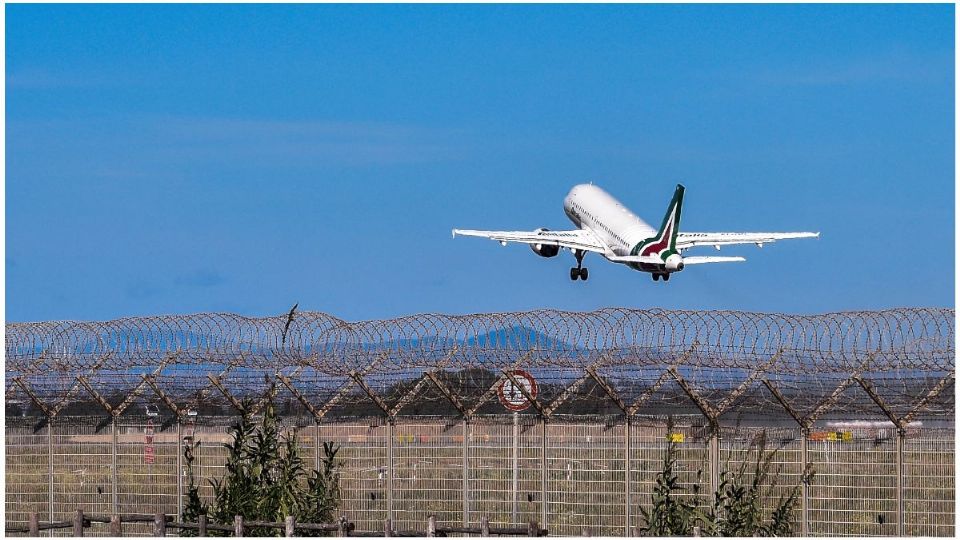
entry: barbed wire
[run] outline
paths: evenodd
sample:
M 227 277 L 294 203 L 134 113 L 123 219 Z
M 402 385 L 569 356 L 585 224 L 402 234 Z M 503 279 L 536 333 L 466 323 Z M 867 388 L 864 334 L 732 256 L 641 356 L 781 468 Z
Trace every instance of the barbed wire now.
M 852 383 L 873 390 L 888 410 L 904 416 L 921 404 L 926 414 L 953 415 L 952 379 L 954 371 L 954 309 L 914 308 L 807 315 L 770 314 L 733 311 L 645 310 L 609 308 L 585 313 L 552 310 L 466 315 L 421 314 L 382 320 L 347 322 L 325 313 L 301 312 L 259 319 L 224 313 L 123 318 L 104 322 L 62 321 L 6 324 L 7 397 L 24 392 L 36 406 L 58 413 L 74 401 L 99 396 L 108 403 L 131 397 L 146 399 L 144 374 L 151 377 L 153 392 L 185 407 L 231 404 L 235 398 L 264 396 L 287 377 L 286 389 L 298 402 L 323 406 L 336 398 L 336 409 L 350 413 L 376 404 L 371 392 L 391 406 L 407 399 L 406 408 L 429 402 L 451 404 L 441 385 L 465 402 L 483 398 L 506 369 L 522 368 L 534 374 L 541 383 L 543 403 L 564 396 L 556 411 L 601 411 L 618 404 L 642 403 L 634 412 L 691 409 L 691 393 L 712 403 L 760 414 L 782 414 L 785 399 L 799 411 L 814 412 L 830 398 L 831 411 L 877 411 L 877 403 L 868 392 L 847 392 Z M 428 373 L 441 376 L 444 383 L 424 384 Z

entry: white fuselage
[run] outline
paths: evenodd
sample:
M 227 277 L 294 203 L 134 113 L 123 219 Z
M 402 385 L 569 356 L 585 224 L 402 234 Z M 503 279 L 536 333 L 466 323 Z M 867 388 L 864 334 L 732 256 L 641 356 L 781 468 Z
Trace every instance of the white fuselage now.
M 604 241 L 616 255 L 629 255 L 632 248 L 643 241 L 657 234 L 656 230 L 637 216 L 604 190 L 592 184 L 581 184 L 573 187 L 564 200 L 564 210 L 569 219 L 578 227 L 590 230 Z

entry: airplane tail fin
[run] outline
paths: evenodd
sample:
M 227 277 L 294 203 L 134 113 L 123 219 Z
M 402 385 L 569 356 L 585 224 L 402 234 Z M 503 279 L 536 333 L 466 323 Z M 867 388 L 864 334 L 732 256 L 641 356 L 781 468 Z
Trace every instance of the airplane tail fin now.
M 664 237 L 664 235 L 669 237 L 670 246 L 671 250 L 675 248 L 676 239 L 680 224 L 681 212 L 684 190 L 684 185 L 678 184 L 659 231 L 657 236 Z
M 667 243 L 668 249 L 672 252 L 676 252 L 675 248 L 677 235 L 679 229 L 684 190 L 685 189 L 683 185 L 678 184 L 657 235 L 657 240 Z
M 679 227 L 684 189 L 683 185 L 678 184 L 660 228 L 655 236 L 647 239 L 635 247 L 633 255 L 648 256 L 658 256 L 664 259 L 671 254 L 676 253 L 676 240 Z

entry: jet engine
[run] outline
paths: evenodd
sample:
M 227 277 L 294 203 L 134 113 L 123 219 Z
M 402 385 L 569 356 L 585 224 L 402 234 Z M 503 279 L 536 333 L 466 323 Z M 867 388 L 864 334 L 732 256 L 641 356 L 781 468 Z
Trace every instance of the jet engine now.
M 531 249 L 539 256 L 547 258 L 556 256 L 559 253 L 560 247 L 556 245 L 542 244 L 536 243 L 538 244 L 530 244 Z M 540 228 L 536 230 L 537 234 L 550 230 L 546 228 Z
M 682 271 L 684 267 L 683 258 L 678 254 L 672 254 L 666 259 L 665 264 L 665 268 L 670 272 Z

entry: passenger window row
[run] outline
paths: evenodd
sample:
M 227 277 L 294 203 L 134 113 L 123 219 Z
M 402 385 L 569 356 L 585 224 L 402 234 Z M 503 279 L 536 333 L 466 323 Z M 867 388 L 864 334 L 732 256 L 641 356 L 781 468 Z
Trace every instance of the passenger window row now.
M 578 210 L 581 214 L 590 217 L 593 222 L 600 225 L 605 231 L 617 240 L 626 246 L 626 242 L 616 234 L 604 224 L 596 219 L 595 219 L 593 215 L 586 211 L 577 203 L 573 203 L 574 208 Z

